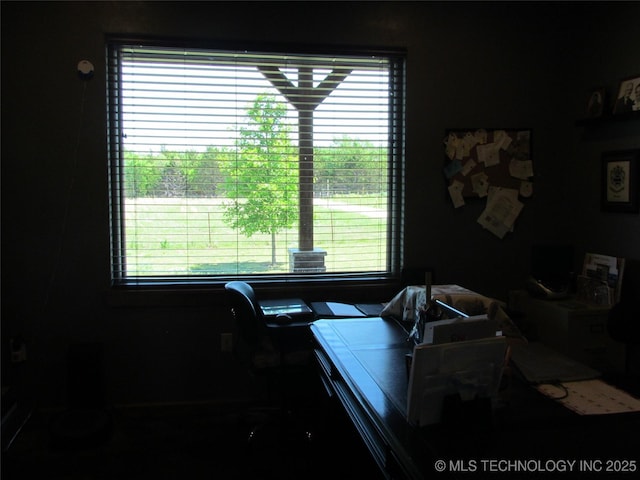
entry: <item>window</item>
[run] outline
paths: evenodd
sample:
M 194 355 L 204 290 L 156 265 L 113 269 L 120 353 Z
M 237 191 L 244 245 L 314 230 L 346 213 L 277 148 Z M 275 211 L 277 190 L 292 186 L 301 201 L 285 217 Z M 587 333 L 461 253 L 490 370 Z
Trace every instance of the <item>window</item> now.
M 112 277 L 115 285 L 225 281 L 235 277 L 285 280 L 316 278 L 384 277 L 398 271 L 403 168 L 404 60 L 399 53 L 344 54 L 218 50 L 114 41 L 108 43 L 108 104 Z

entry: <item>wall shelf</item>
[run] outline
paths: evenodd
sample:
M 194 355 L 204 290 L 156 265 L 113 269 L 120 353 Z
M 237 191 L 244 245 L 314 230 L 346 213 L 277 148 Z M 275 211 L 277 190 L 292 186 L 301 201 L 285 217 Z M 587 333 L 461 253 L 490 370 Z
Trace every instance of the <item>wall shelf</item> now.
M 640 111 L 635 111 L 631 112 L 614 115 L 612 114 L 608 114 L 595 118 L 581 119 L 576 121 L 576 126 L 597 126 L 619 122 L 634 121 L 640 120 Z

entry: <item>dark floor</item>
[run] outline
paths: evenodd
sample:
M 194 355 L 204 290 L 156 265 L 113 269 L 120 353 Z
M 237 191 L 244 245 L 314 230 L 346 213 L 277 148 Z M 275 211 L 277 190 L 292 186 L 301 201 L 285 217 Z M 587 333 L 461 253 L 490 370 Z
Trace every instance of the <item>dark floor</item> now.
M 252 442 L 247 441 L 252 426 L 274 417 L 274 413 L 250 409 L 244 404 L 118 408 L 109 410 L 107 418 L 100 414 L 104 411 L 67 414 L 45 415 L 36 411 L 2 458 L 2 480 L 48 479 L 90 480 L 99 479 L 265 479 L 342 479 L 365 478 L 374 480 L 380 478 L 380 473 L 361 440 L 343 413 L 333 408 L 311 408 L 306 412 L 297 412 L 283 422 L 275 422 L 258 431 Z M 111 419 L 111 426 L 105 438 L 97 434 L 104 419 Z M 310 438 L 304 431 L 312 432 Z

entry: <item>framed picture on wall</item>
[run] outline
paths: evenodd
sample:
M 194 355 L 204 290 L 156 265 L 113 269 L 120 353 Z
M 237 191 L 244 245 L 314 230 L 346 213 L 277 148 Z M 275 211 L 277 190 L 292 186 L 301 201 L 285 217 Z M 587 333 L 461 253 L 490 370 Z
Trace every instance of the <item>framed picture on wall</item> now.
M 586 114 L 587 118 L 598 118 L 602 116 L 603 112 L 605 93 L 605 87 L 598 87 L 591 90 L 587 98 L 586 110 Z
M 615 101 L 613 108 L 613 114 L 616 115 L 628 113 L 636 111 L 640 111 L 640 74 L 620 80 L 619 86 Z
M 601 192 L 602 210 L 608 212 L 638 213 L 639 209 L 638 198 L 638 165 L 640 154 L 640 150 L 626 150 L 622 151 L 616 151 L 606 152 L 602 154 L 602 188 Z

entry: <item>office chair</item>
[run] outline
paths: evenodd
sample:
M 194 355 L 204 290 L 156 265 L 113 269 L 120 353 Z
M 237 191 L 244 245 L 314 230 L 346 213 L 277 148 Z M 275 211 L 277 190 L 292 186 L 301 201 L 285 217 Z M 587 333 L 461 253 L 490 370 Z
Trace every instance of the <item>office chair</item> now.
M 270 433 L 275 433 L 278 440 L 289 440 L 310 442 L 314 435 L 312 429 L 302 423 L 301 419 L 295 414 L 291 404 L 295 390 L 291 387 L 300 385 L 299 380 L 314 378 L 318 375 L 313 366 L 312 347 L 304 340 L 309 337 L 308 328 L 302 329 L 298 336 L 281 335 L 287 328 L 268 327 L 253 288 L 248 283 L 240 281 L 231 281 L 224 286 L 230 296 L 232 314 L 236 329 L 233 348 L 235 357 L 244 364 L 252 376 L 265 378 L 266 382 L 268 407 L 259 410 L 263 418 L 251 427 L 247 439 L 248 443 L 253 444 L 259 440 L 270 441 Z

